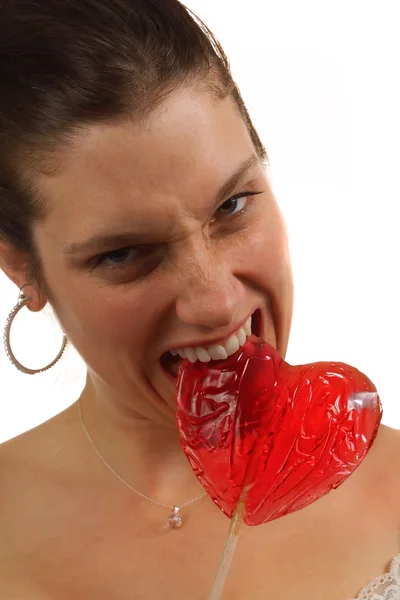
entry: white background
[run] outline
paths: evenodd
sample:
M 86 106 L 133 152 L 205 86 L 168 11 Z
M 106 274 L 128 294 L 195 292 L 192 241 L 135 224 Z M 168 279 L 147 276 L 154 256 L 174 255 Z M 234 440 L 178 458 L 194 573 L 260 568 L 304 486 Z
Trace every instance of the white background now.
M 398 2 L 338 1 L 293 2 L 257 0 L 190 0 L 188 4 L 215 32 L 230 58 L 233 72 L 270 157 L 272 183 L 287 222 L 296 287 L 294 320 L 287 360 L 293 364 L 321 360 L 338 360 L 349 363 L 366 373 L 378 388 L 384 407 L 384 423 L 400 429 L 400 396 L 398 378 L 400 319 L 399 267 L 400 253 L 399 229 L 400 95 L 398 83 L 400 48 L 397 13 Z M 14 369 L 0 349 L 0 442 L 44 421 L 76 400 L 84 384 L 85 366 L 71 347 L 63 360 L 48 373 L 33 376 L 23 375 Z M 37 368 L 50 362 L 58 352 L 62 337 L 49 308 L 40 315 L 23 309 L 13 326 L 13 349 L 25 366 Z M 17 300 L 18 290 L 0 273 L 0 326 Z

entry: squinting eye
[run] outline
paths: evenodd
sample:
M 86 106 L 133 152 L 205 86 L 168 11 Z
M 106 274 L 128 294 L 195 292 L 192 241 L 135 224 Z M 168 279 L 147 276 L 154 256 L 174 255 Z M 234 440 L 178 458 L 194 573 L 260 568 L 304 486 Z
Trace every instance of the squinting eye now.
M 157 268 L 162 261 L 165 251 L 165 245 L 161 243 L 159 244 L 145 244 L 122 248 L 102 254 L 93 258 L 90 263 L 89 271 L 92 272 L 97 269 L 101 269 L 105 272 L 118 274 L 119 273 L 128 272 L 134 277 L 143 277 Z
M 248 194 L 245 196 L 235 196 L 229 199 L 220 206 L 218 210 L 219 214 L 226 215 L 233 215 L 239 213 L 243 210 L 247 203 L 248 199 Z
M 118 266 L 126 266 L 127 260 L 130 256 L 132 258 L 131 252 L 135 248 L 123 248 L 105 254 L 98 257 L 96 262 L 98 267 L 101 264 L 106 264 L 108 260 L 108 262 L 112 264 L 105 265 L 113 268 L 118 268 Z M 134 258 L 137 258 L 137 251 L 135 255 L 134 253 Z
M 257 192 L 253 191 L 245 191 L 230 198 L 225 202 L 217 209 L 217 213 L 221 216 L 235 217 L 244 214 L 251 208 L 250 197 L 258 195 L 264 193 L 261 191 Z
M 92 271 L 98 268 L 104 268 L 113 271 L 136 268 L 138 270 L 147 267 L 151 261 L 152 254 L 152 250 L 150 247 L 140 246 L 134 247 L 127 247 L 105 253 L 94 258 L 91 262 L 91 271 Z M 153 250 L 153 261 L 154 259 L 154 248 Z

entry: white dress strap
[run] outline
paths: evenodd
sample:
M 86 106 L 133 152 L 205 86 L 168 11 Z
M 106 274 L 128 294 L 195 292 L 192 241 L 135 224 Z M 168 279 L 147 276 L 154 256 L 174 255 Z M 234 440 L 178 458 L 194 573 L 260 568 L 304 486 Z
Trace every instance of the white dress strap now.
M 393 558 L 390 567 L 389 572 L 375 579 L 365 586 L 354 600 L 400 600 L 400 553 Z

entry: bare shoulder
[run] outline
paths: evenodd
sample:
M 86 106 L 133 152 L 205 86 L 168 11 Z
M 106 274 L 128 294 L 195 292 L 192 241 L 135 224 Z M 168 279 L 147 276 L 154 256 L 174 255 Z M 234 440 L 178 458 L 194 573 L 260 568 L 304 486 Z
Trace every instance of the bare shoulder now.
M 71 406 L 42 424 L 5 442 L 0 445 L 0 464 L 6 466 L 9 462 L 22 461 L 26 466 L 33 461 L 43 456 L 48 458 L 53 455 L 66 443 L 72 426 L 75 421 L 73 414 L 75 406 Z
M 6 597 L 31 598 L 45 598 L 41 593 L 35 594 L 36 584 L 36 572 L 41 550 L 47 547 L 45 540 L 51 540 L 57 515 L 57 511 L 62 504 L 62 493 L 69 486 L 68 475 L 72 470 L 67 461 L 75 445 L 73 434 L 73 416 L 70 408 L 39 426 L 0 445 L 0 587 Z
M 371 484 L 371 490 L 375 489 L 377 494 L 379 493 L 388 509 L 393 511 L 394 516 L 396 519 L 400 528 L 400 430 L 389 427 L 385 425 L 381 425 L 375 442 L 370 452 L 370 456 L 365 461 L 369 471 Z
M 389 427 L 385 425 L 381 425 L 376 441 L 377 449 L 377 459 L 381 461 L 385 464 L 385 470 L 391 478 L 393 476 L 394 483 L 400 487 L 400 471 L 399 467 L 400 455 L 400 430 Z
M 400 430 L 391 428 L 384 426 L 384 433 L 386 440 L 386 449 L 385 460 L 388 468 L 389 478 L 392 483 L 393 495 L 393 500 L 394 510 L 397 515 L 398 521 L 397 520 L 399 534 L 400 536 Z
M 57 466 L 60 467 L 73 446 L 73 430 L 74 426 L 73 407 L 71 407 L 46 422 L 0 445 L 0 523 L 10 515 L 10 511 L 17 513 L 27 501 L 31 501 L 34 496 L 39 493 L 48 478 L 55 474 Z

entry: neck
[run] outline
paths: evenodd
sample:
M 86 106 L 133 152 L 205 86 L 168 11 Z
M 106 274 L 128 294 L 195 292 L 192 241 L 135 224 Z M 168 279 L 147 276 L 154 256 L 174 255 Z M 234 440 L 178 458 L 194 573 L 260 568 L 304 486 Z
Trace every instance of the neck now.
M 129 410 L 119 401 L 110 397 L 98 382 L 94 384 L 92 377 L 88 374 L 86 385 L 79 400 L 83 422 L 96 448 L 107 462 L 123 479 L 140 492 L 159 502 L 171 505 L 180 505 L 201 494 L 203 489 L 195 476 L 181 447 L 177 428 L 161 424 L 134 412 L 129 404 Z M 88 452 L 92 450 L 88 444 Z

